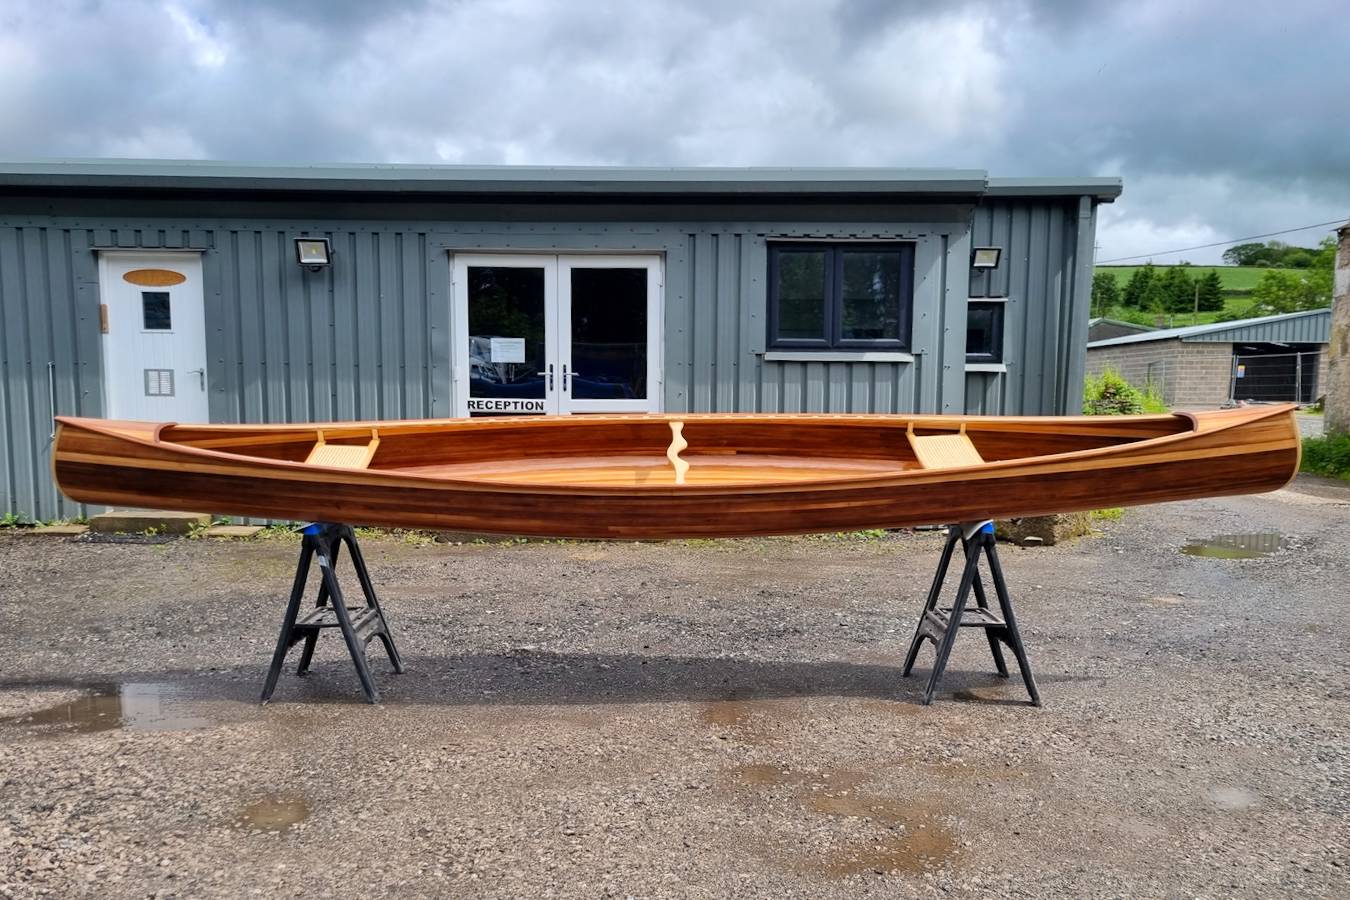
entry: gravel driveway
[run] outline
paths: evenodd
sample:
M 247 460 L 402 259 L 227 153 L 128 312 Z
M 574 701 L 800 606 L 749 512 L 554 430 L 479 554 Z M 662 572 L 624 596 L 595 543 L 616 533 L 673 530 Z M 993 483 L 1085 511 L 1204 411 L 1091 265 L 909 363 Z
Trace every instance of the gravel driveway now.
M 450 545 L 385 537 L 364 544 L 409 672 L 395 678 L 373 644 L 370 657 L 386 703 L 365 706 L 337 635 L 325 635 L 309 678 L 285 674 L 271 706 L 255 705 L 297 550 L 292 540 L 125 544 L 0 535 L 0 897 L 668 897 L 1345 896 L 1350 879 L 1350 492 L 1313 482 L 1272 495 L 1139 508 L 1071 546 L 1001 549 L 1045 707 L 1028 708 L 1019 680 L 997 680 L 978 634 L 962 635 L 934 706 L 916 703 L 931 650 L 908 681 L 898 671 L 942 537 L 938 534 L 657 544 L 557 543 Z M 1284 535 L 1285 549 L 1252 559 L 1197 558 L 1179 552 L 1191 540 L 1246 531 Z
M 1325 421 L 1324 416 L 1320 415 L 1304 414 L 1297 414 L 1296 419 L 1301 436 L 1305 438 L 1320 436 L 1324 434 L 1324 427 Z

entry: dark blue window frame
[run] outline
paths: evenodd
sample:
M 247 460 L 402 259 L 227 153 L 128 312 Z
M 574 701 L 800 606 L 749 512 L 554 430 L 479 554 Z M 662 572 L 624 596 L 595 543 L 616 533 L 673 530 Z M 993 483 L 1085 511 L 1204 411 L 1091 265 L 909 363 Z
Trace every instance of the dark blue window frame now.
M 971 312 L 989 312 L 990 320 L 988 330 L 977 333 L 967 327 L 966 363 L 1002 363 L 1004 355 L 1004 324 L 1006 300 L 992 301 L 969 300 L 967 311 L 968 323 Z
M 833 350 L 881 350 L 906 352 L 910 349 L 913 315 L 913 293 L 915 244 L 911 242 L 783 242 L 768 244 L 768 349 Z M 898 303 L 897 334 L 893 337 L 874 339 L 843 338 L 843 295 L 844 255 L 850 252 L 865 253 L 895 252 L 899 258 L 900 277 Z M 822 338 L 779 338 L 780 322 L 779 283 L 780 261 L 785 254 L 809 252 L 825 254 L 825 294 L 822 312 Z

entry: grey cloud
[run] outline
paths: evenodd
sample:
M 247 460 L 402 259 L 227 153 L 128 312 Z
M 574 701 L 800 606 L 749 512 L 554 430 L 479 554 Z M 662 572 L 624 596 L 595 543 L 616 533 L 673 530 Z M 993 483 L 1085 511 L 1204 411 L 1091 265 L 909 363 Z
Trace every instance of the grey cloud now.
M 1037 63 L 1024 71 L 1023 90 L 1040 101 L 1021 121 L 1025 138 L 1040 134 L 1070 140 L 1055 147 L 1082 149 L 1099 139 L 1101 152 L 1151 171 L 1206 173 L 1235 172 L 1260 178 L 1299 177 L 1350 181 L 1350 142 L 1335 139 L 1347 130 L 1332 115 L 1333 91 L 1318 70 L 1332 61 L 1347 31 L 1329 26 L 1337 20 L 1331 6 L 1293 5 L 1248 11 L 1237 23 L 1220 27 L 1226 6 L 1186 6 L 1187 13 L 1167 16 L 1151 24 L 1136 24 L 1130 41 L 1129 18 L 1117 16 L 1100 22 L 1095 30 L 1079 30 L 1072 41 L 1036 41 Z M 1123 36 L 1125 40 L 1102 40 L 1109 35 Z
M 1000 174 L 1122 174 L 1127 193 L 1103 228 L 1104 251 L 1120 255 L 1152 248 L 1112 245 L 1112 229 L 1136 242 L 1194 232 L 1233 236 L 1350 212 L 1350 141 L 1329 75 L 1339 67 L 1347 30 L 1334 2 L 1236 8 L 1230 3 L 985 2 L 686 0 L 487 3 L 481 0 L 299 3 L 210 0 L 85 4 L 32 1 L 0 11 L 0 154 L 11 156 L 141 154 L 291 161 L 335 160 L 484 163 L 979 165 Z
M 392 16 L 414 15 L 428 8 L 430 0 L 327 0 L 320 2 L 288 2 L 284 0 L 203 0 L 195 8 L 206 18 L 215 20 L 230 19 L 245 19 L 258 17 L 293 20 L 318 30 L 345 34 Z

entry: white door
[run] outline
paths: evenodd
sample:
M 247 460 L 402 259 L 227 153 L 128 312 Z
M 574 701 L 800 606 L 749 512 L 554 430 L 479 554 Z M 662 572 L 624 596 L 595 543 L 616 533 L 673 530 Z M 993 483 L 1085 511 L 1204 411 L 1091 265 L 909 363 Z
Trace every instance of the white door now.
M 660 407 L 660 326 L 662 286 L 659 256 L 582 256 L 481 254 L 456 255 L 452 269 L 455 333 L 460 336 L 455 361 L 457 407 L 459 415 L 550 414 L 657 411 Z
M 196 252 L 157 252 L 107 251 L 100 253 L 100 288 L 106 417 L 111 418 L 195 423 L 209 421 L 209 414 L 201 257 Z
M 662 289 L 659 258 L 650 257 L 598 256 L 561 256 L 558 261 L 558 320 L 559 413 L 605 412 L 650 412 L 659 410 L 660 300 Z

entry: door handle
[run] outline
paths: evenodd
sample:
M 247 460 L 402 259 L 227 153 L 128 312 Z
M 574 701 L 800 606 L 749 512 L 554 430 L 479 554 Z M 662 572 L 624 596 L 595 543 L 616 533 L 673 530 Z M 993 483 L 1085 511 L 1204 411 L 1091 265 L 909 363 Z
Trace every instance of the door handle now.
M 56 365 L 54 361 L 48 361 L 47 366 L 49 389 L 49 394 L 52 428 L 50 439 L 54 440 L 56 432 L 57 401 L 56 380 L 55 373 Z
M 199 377 L 199 382 L 200 390 L 205 391 L 205 368 L 198 368 L 200 369 L 187 370 L 186 375 L 197 374 Z
M 554 386 L 554 363 L 549 363 L 546 371 L 541 371 L 537 373 L 540 376 L 547 376 L 547 389 L 551 391 Z M 564 373 L 564 388 L 566 383 L 566 377 Z
M 569 375 L 573 378 L 580 377 L 580 373 L 573 371 L 569 372 L 569 368 L 567 364 L 563 364 L 562 369 L 562 390 L 567 392 Z

